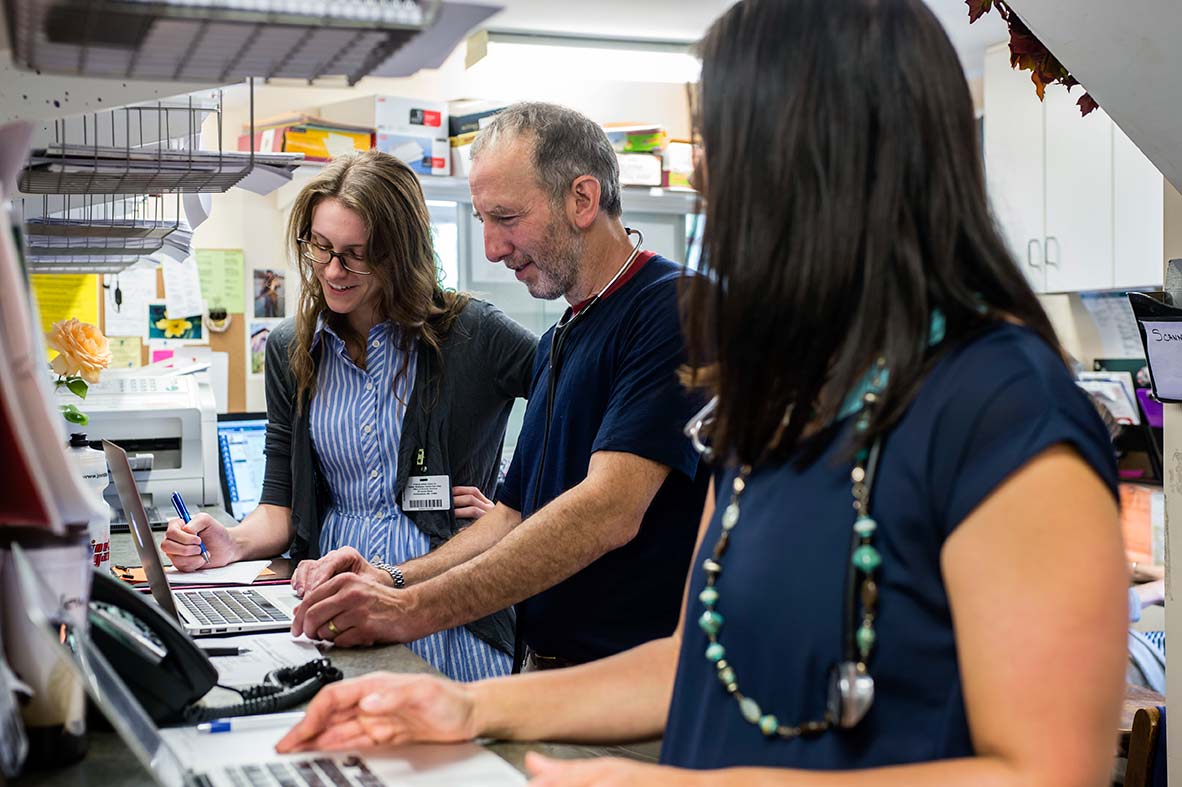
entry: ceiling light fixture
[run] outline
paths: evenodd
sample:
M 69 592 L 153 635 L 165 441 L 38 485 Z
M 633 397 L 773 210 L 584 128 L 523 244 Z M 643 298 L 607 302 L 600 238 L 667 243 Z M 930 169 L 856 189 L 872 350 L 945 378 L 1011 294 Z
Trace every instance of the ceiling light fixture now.
M 589 79 L 615 81 L 688 83 L 699 80 L 701 61 L 692 54 L 690 42 L 610 38 L 484 30 L 470 36 L 467 41 L 466 68 L 506 75 L 532 75 L 545 74 L 572 79 Z

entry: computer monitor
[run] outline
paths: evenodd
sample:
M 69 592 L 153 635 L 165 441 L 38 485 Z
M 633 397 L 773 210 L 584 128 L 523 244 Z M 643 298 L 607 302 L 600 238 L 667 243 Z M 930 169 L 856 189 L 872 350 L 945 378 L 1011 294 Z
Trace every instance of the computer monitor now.
M 231 413 L 218 415 L 218 435 L 220 475 L 223 495 L 227 510 L 237 521 L 241 521 L 257 507 L 261 495 L 266 460 L 264 454 L 267 420 L 266 413 Z

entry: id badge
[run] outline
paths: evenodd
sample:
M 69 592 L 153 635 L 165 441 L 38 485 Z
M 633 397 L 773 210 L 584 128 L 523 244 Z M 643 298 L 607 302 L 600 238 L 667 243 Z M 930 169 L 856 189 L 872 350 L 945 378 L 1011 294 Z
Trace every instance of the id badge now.
M 451 488 L 449 475 L 431 475 L 429 476 L 413 476 L 408 479 L 403 496 L 402 510 L 409 511 L 451 510 Z

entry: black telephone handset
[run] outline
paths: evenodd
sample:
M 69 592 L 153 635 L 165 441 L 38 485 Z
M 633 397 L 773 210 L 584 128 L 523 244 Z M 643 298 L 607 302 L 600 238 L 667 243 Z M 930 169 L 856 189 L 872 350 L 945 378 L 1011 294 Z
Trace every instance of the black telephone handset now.
M 209 658 L 180 626 L 124 582 L 105 572 L 96 570 L 93 577 L 89 615 L 91 638 L 156 724 L 182 723 L 184 710 L 205 695 L 217 682 L 217 672 Z

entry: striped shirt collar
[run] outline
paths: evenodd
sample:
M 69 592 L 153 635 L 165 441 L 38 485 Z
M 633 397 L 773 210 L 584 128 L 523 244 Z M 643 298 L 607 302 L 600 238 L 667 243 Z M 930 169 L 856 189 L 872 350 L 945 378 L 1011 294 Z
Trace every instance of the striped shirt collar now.
M 345 348 L 345 342 L 337 333 L 322 314 L 317 317 L 316 328 L 313 335 L 310 349 L 314 351 L 321 340 L 321 335 L 327 335 L 328 338 L 324 340 L 337 352 L 343 352 Z M 395 342 L 400 336 L 400 332 L 394 322 L 388 320 L 377 324 L 371 328 L 366 339 L 367 344 L 374 339 L 387 339 Z

